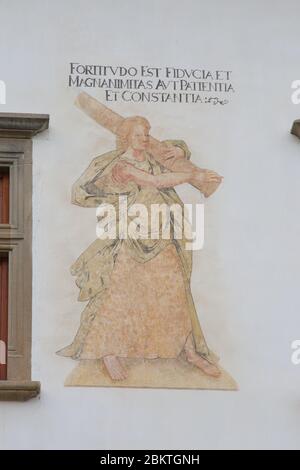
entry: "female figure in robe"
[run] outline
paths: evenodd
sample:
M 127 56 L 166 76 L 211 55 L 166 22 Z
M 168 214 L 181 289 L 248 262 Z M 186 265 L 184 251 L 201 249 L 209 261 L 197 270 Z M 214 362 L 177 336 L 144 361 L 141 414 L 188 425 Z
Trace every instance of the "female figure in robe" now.
M 220 372 L 208 348 L 201 329 L 190 290 L 190 281 L 192 266 L 192 252 L 185 249 L 186 239 L 175 239 L 173 230 L 169 239 L 164 239 L 161 235 L 154 240 L 148 237 L 134 238 L 97 239 L 78 259 L 72 266 L 72 273 L 80 290 L 79 301 L 89 301 L 82 315 L 80 327 L 72 344 L 57 353 L 75 359 L 102 359 L 112 380 L 124 380 L 128 375 L 121 358 L 176 358 L 183 353 L 188 361 L 210 376 L 218 377 Z M 118 212 L 120 196 L 127 196 L 128 206 L 138 203 L 143 204 L 150 212 L 152 204 L 183 205 L 173 186 L 187 182 L 192 184 L 201 182 L 201 178 L 205 178 L 206 183 L 220 183 L 221 179 L 216 173 L 196 168 L 192 171 L 168 172 L 148 150 L 150 123 L 140 116 L 124 119 L 117 133 L 117 150 L 95 158 L 82 176 L 73 187 L 72 198 L 74 203 L 84 207 L 96 207 L 102 204 L 112 204 Z M 165 159 L 190 158 L 190 153 L 184 141 L 166 141 L 165 146 Z

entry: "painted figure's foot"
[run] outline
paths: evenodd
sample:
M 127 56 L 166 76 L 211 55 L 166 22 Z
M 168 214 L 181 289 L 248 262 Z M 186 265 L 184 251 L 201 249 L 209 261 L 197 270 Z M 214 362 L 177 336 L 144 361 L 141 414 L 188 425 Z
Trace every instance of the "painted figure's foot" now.
M 221 373 L 221 372 L 218 367 L 213 364 L 212 364 L 198 354 L 194 351 L 186 351 L 186 355 L 187 359 L 188 362 L 194 365 L 204 372 L 207 375 L 216 378 L 220 377 Z
M 125 380 L 127 377 L 127 372 L 125 368 L 124 368 L 119 360 L 116 356 L 111 355 L 103 357 L 103 361 L 107 371 L 109 374 L 112 380 Z

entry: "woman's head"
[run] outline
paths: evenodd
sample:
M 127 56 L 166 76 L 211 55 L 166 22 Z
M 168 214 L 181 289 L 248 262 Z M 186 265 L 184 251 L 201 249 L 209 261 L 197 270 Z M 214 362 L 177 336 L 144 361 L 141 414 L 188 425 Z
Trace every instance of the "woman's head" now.
M 148 121 L 144 118 L 139 116 L 134 116 L 136 117 L 125 118 L 122 123 L 117 130 L 117 149 L 125 151 L 130 147 L 136 150 L 144 150 L 148 147 L 149 141 L 149 135 L 150 125 Z

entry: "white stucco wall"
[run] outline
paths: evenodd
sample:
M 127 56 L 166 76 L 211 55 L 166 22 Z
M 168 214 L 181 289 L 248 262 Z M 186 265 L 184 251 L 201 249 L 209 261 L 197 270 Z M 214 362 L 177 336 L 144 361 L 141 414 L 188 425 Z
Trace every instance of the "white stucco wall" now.
M 291 364 L 291 341 L 300 339 L 299 300 L 300 231 L 299 206 L 300 141 L 289 134 L 292 121 L 300 116 L 300 107 L 291 103 L 291 82 L 299 77 L 299 22 L 300 6 L 298 0 L 227 0 L 187 0 L 115 1 L 101 0 L 43 0 L 0 0 L 0 80 L 6 81 L 7 105 L 0 105 L 0 112 L 50 113 L 50 131 L 42 134 L 34 140 L 33 341 L 33 378 L 42 382 L 42 398 L 24 404 L 0 403 L 0 448 L 38 449 L 113 448 L 300 448 L 300 368 Z M 240 391 L 236 393 L 168 390 L 133 390 L 90 388 L 63 388 L 64 379 L 74 366 L 73 361 L 55 356 L 55 351 L 71 340 L 78 325 L 82 304 L 76 303 L 77 289 L 69 273 L 69 266 L 95 237 L 94 211 L 70 205 L 70 187 L 94 156 L 114 147 L 113 137 L 83 115 L 72 105 L 77 91 L 66 87 L 70 61 L 99 64 L 170 65 L 232 70 L 236 93 L 226 107 L 214 107 L 195 105 L 119 105 L 114 108 L 125 115 L 145 114 L 152 122 L 152 134 L 160 138 L 183 138 L 190 145 L 195 163 L 215 169 L 225 176 L 224 186 L 207 204 L 206 246 L 204 251 L 194 255 L 193 292 L 209 344 L 221 357 L 223 366 L 238 380 Z M 199 193 L 192 188 L 180 187 L 179 191 L 185 202 L 196 202 Z

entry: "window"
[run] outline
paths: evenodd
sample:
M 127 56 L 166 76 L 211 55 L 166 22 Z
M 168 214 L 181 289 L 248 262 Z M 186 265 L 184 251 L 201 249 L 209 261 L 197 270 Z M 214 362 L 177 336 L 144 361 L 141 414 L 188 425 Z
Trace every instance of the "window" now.
M 4 380 L 7 379 L 7 354 L 8 334 L 8 260 L 8 253 L 0 253 L 0 303 L 1 301 L 0 310 L 1 314 L 0 319 L 0 330 L 1 350 L 0 373 L 0 380 Z
M 0 399 L 11 400 L 26 400 L 39 394 L 40 383 L 31 381 L 31 333 L 32 263 L 31 254 L 32 234 L 32 142 L 31 137 L 49 127 L 49 115 L 15 114 L 0 114 L 0 363 Z
M 0 343 L 0 380 L 4 380 L 7 379 L 7 355 L 8 333 L 8 267 L 9 261 L 8 252 L 0 252 Z M 5 167 L 0 167 L 0 222 L 1 226 L 9 224 L 9 167 L 3 166 Z
M 9 167 L 3 166 L 5 167 L 0 167 L 0 224 L 9 224 Z

